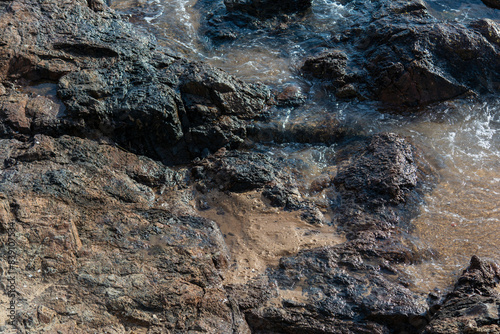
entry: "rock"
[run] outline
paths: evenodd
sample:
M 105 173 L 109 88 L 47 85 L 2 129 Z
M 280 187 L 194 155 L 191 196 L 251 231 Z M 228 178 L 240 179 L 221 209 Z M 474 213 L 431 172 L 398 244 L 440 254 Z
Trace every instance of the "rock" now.
M 500 9 L 500 1 L 496 0 L 482 0 L 482 1 L 486 6 L 497 9 Z
M 299 180 L 306 178 L 308 160 L 278 158 L 268 154 L 235 150 L 249 138 L 256 139 L 265 131 L 253 125 L 265 118 L 270 96 L 268 88 L 257 84 L 247 84 L 205 64 L 182 59 L 157 49 L 151 36 L 140 33 L 105 6 L 103 1 L 14 0 L 0 6 L 0 156 L 0 242 L 7 244 L 9 226 L 13 225 L 18 269 L 23 281 L 17 288 L 19 306 L 16 318 L 18 332 L 203 333 L 359 333 L 420 332 L 426 325 L 426 296 L 409 291 L 409 282 L 394 265 L 420 262 L 422 255 L 405 236 L 427 173 L 415 147 L 396 134 L 381 134 L 363 137 L 343 128 L 339 118 L 331 117 L 305 124 L 299 121 L 283 129 L 269 122 L 269 134 L 283 142 L 292 136 L 305 143 L 330 143 L 349 138 L 335 146 L 335 157 L 328 158 L 332 168 L 316 177 L 313 184 L 301 188 Z M 261 193 L 274 207 L 302 211 L 295 215 L 312 224 L 335 224 L 348 241 L 322 248 L 306 250 L 281 258 L 278 266 L 270 266 L 265 273 L 247 282 L 227 285 L 224 277 L 232 261 L 218 224 L 196 215 L 196 202 L 200 209 L 209 209 L 209 204 L 194 196 L 212 191 Z M 476 327 L 495 330 L 498 268 L 474 259 L 456 291 L 479 295 L 477 305 L 459 314 L 475 315 Z M 338 71 L 334 87 L 348 96 L 352 86 L 361 90 L 357 77 L 348 73 L 347 61 L 357 61 L 335 52 L 313 61 L 324 74 Z M 248 2 L 247 14 L 265 15 L 261 10 L 277 10 L 283 19 L 288 11 L 304 11 L 311 2 L 292 2 L 285 4 Z M 424 18 L 425 7 L 421 1 L 384 2 L 384 11 Z M 324 194 L 324 209 L 331 204 L 333 222 L 328 221 L 315 202 L 307 197 L 309 191 Z M 302 97 L 293 88 L 276 97 L 282 104 Z M 408 71 L 408 61 L 391 69 L 389 76 Z M 473 62 L 474 53 L 457 49 L 457 55 Z M 375 68 L 384 62 L 378 52 L 372 60 Z M 428 328 L 440 328 L 438 314 Z M 189 165 L 166 166 L 190 160 L 199 157 Z M 373 24 L 388 28 L 377 15 Z M 258 20 L 240 12 L 249 23 Z M 278 214 L 280 209 L 265 208 Z
M 1 170 L 0 179 L 0 192 L 6 195 L 2 201 L 2 217 L 14 223 L 18 267 L 23 269 L 17 290 L 19 294 L 17 314 L 20 328 L 38 333 L 76 320 L 73 330 L 80 333 L 100 332 L 113 325 L 115 333 L 150 331 L 163 332 L 179 332 L 202 329 L 208 333 L 248 333 L 248 328 L 238 309 L 223 287 L 219 272 L 228 266 L 228 251 L 216 223 L 189 214 L 189 210 L 182 211 L 182 207 L 189 207 L 177 197 L 178 215 L 165 210 L 166 194 L 179 193 L 184 181 L 170 185 L 166 183 L 173 172 L 159 162 L 132 154 L 110 145 L 89 140 L 66 136 L 55 138 L 39 135 L 31 142 L 22 142 L 12 139 L 0 139 L 0 161 L 13 158 L 17 163 Z M 168 186 L 168 191 L 163 195 L 151 188 L 151 184 Z M 7 234 L 1 233 L 2 242 L 6 242 Z
M 340 99 L 351 99 L 357 97 L 359 94 L 357 90 L 354 85 L 350 84 L 346 84 L 348 85 L 343 86 L 336 91 L 335 96 Z
M 423 314 L 426 310 L 426 304 L 423 297 L 415 295 L 401 285 L 380 274 L 375 266 L 371 266 L 360 257 L 354 255 L 351 260 L 344 245 L 301 252 L 297 255 L 281 259 L 279 268 L 272 270 L 269 275 L 277 283 L 279 298 L 275 298 L 246 311 L 246 318 L 253 332 L 290 333 L 294 332 L 319 333 L 383 333 L 391 331 L 416 331 L 407 321 L 413 315 Z
M 306 11 L 311 5 L 312 0 L 299 0 L 281 1 L 259 0 L 224 0 L 224 3 L 228 11 L 239 11 L 258 16 L 268 16 L 275 15 L 279 13 L 294 13 Z
M 199 165 L 203 168 L 203 172 L 201 181 L 204 182 L 206 188 L 217 188 L 221 190 L 227 190 L 235 192 L 242 192 L 251 190 L 261 188 L 275 180 L 278 167 L 271 159 L 264 155 L 255 153 L 233 152 L 219 152 L 218 154 L 209 157 L 201 161 Z
M 306 63 L 313 61 L 314 67 L 304 66 L 301 70 L 323 78 L 328 74 L 335 90 L 346 84 L 354 84 L 368 91 L 360 93 L 393 106 L 416 106 L 484 93 L 498 92 L 500 58 L 498 54 L 498 45 L 495 41 L 496 26 L 488 21 L 477 24 L 472 29 L 458 22 L 440 22 L 431 16 L 422 0 L 411 1 L 381 1 L 373 6 L 364 1 L 351 1 L 350 5 L 354 8 L 343 32 L 336 35 L 332 41 L 332 48 L 344 50 L 349 57 L 347 71 L 343 58 L 328 57 L 315 57 L 307 59 Z M 357 68 L 366 70 L 365 75 L 359 75 Z M 338 82 L 343 75 L 349 79 Z M 364 20 L 372 16 L 374 20 Z M 326 71 L 330 66 L 334 69 Z
M 462 274 L 455 286 L 453 291 L 447 296 L 439 311 L 435 314 L 430 323 L 425 329 L 424 333 L 428 334 L 449 333 L 496 333 L 500 332 L 500 318 L 499 314 L 500 304 L 500 296 L 498 292 L 498 286 L 500 278 L 500 270 L 497 264 L 486 262 L 473 255 L 469 267 Z
M 373 136 L 366 147 L 358 157 L 351 160 L 347 166 L 340 169 L 333 182 L 345 200 L 350 199 L 356 202 L 371 205 L 377 205 L 397 204 L 405 201 L 405 194 L 417 185 L 417 167 L 414 161 L 414 154 L 411 145 L 398 135 L 388 133 Z
M 281 207 L 287 210 L 296 210 L 302 207 L 303 204 L 300 198 L 300 194 L 296 188 L 291 189 L 283 185 L 272 185 L 266 187 L 262 193 L 263 197 L 269 200 L 271 206 L 276 207 Z
M 263 280 L 275 282 L 278 295 L 272 295 L 268 287 L 261 285 L 254 294 L 239 292 L 254 289 L 254 283 L 248 283 L 246 288 L 239 286 L 237 290 L 232 290 L 252 331 L 258 333 L 385 333 L 398 332 L 417 333 L 428 324 L 426 314 L 428 307 L 426 296 L 414 293 L 408 289 L 409 281 L 393 264 L 419 262 L 424 255 L 406 239 L 405 234 L 409 227 L 408 217 L 412 216 L 412 206 L 419 198 L 419 187 L 426 182 L 423 178 L 426 163 L 422 161 L 416 149 L 402 137 L 394 134 L 377 134 L 336 146 L 338 174 L 333 180 L 339 199 L 331 199 L 336 204 L 333 208 L 334 222 L 346 232 L 347 241 L 338 245 L 301 251 L 296 255 L 281 258 L 278 268 L 269 267 Z M 288 206 L 290 195 L 288 189 L 277 186 L 267 186 L 263 195 L 271 200 L 272 205 Z M 307 207 L 307 201 L 301 201 L 302 218 L 314 224 L 324 223 L 321 212 Z M 241 294 L 246 297 L 238 299 Z
M 317 56 L 307 58 L 302 66 L 301 70 L 312 75 L 317 78 L 324 79 L 336 79 L 342 77 L 346 74 L 347 56 L 343 51 L 334 50 L 330 52 L 324 53 Z
M 496 22 L 492 20 L 488 19 L 481 19 L 471 23 L 471 26 L 479 31 L 487 40 L 496 45 L 500 47 L 500 25 Z
M 32 102 L 36 97 L 19 95 L 31 107 L 27 112 L 22 104 L 18 106 L 3 104 L 9 119 L 2 133 L 9 134 L 16 132 L 27 135 L 42 133 L 51 135 L 72 134 L 89 138 L 106 136 L 127 150 L 159 159 L 169 163 L 185 162 L 201 154 L 206 149 L 213 152 L 222 147 L 236 148 L 246 138 L 246 123 L 263 115 L 270 92 L 265 86 L 246 84 L 208 65 L 180 60 L 155 49 L 152 37 L 136 33 L 131 25 L 124 22 L 106 7 L 98 8 L 99 1 L 69 3 L 37 2 L 15 1 L 17 9 L 2 16 L 0 27 L 4 46 L 0 54 L 1 65 L 0 79 L 17 80 L 26 86 L 43 79 L 57 85 L 57 95 L 50 98 L 56 104 L 65 105 L 63 110 L 52 105 L 50 114 L 44 107 L 38 108 L 46 96 Z M 44 26 L 37 40 L 28 32 L 32 26 L 22 24 L 31 20 Z M 24 15 L 22 20 L 15 15 Z
M 285 87 L 282 91 L 276 94 L 276 101 L 278 105 L 283 106 L 297 106 L 302 104 L 306 101 L 306 97 L 301 91 L 300 87 L 294 85 L 290 85 Z

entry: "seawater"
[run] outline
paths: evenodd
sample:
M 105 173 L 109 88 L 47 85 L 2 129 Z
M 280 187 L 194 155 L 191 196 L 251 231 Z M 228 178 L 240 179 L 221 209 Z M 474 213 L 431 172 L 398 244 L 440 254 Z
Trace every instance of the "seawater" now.
M 312 46 L 322 44 L 328 46 L 328 40 L 348 22 L 351 12 L 350 7 L 331 0 L 314 0 L 312 10 L 302 18 L 301 24 L 305 29 L 288 33 L 271 34 L 258 30 L 216 47 L 200 33 L 200 21 L 205 11 L 214 10 L 223 5 L 222 1 L 184 0 L 112 0 L 112 7 L 121 13 L 130 15 L 131 20 L 154 33 L 160 45 L 170 52 L 207 62 L 249 82 L 262 82 L 277 88 L 293 84 L 310 96 L 306 104 L 298 109 L 289 108 L 277 112 L 276 119 L 284 128 L 294 122 L 306 122 L 311 119 L 334 116 L 349 126 L 370 133 L 390 131 L 409 137 L 420 147 L 439 174 L 438 184 L 427 194 L 419 215 L 412 221 L 422 246 L 432 250 L 433 257 L 424 263 L 403 268 L 415 281 L 415 289 L 425 291 L 448 288 L 468 262 L 473 254 L 500 262 L 500 138 L 500 104 L 494 97 L 480 101 L 457 101 L 444 103 L 402 116 L 379 111 L 368 103 L 362 104 L 355 102 L 339 103 L 319 86 L 301 77 L 298 68 Z M 428 0 L 427 4 L 432 14 L 438 19 L 466 23 L 478 18 L 500 19 L 499 12 L 484 6 L 480 0 L 455 1 L 447 0 Z M 259 148 L 282 158 L 304 160 L 312 178 L 328 169 L 328 157 L 334 155 L 334 145 L 322 147 L 312 145 L 284 144 Z

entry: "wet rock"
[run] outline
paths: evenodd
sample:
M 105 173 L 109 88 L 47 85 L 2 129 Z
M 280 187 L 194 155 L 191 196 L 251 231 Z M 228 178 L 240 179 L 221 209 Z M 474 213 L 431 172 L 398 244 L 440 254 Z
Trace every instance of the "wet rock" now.
M 347 85 L 341 87 L 336 91 L 335 96 L 340 99 L 351 99 L 359 96 L 360 95 L 355 86 L 351 84 L 347 84 Z
M 224 3 L 228 11 L 239 11 L 258 16 L 269 16 L 281 13 L 294 13 L 306 11 L 311 5 L 312 0 L 301 0 L 281 1 L 259 0 L 224 0 Z
M 400 203 L 405 201 L 405 194 L 417 185 L 417 167 L 414 162 L 414 155 L 411 145 L 397 135 L 391 133 L 372 136 L 368 144 L 358 157 L 353 157 L 346 167 L 342 167 L 333 181 L 345 200 L 350 199 L 356 202 L 375 206 Z
M 347 241 L 339 245 L 301 251 L 296 255 L 281 258 L 278 268 L 268 268 L 265 276 L 276 284 L 277 295 L 263 297 L 265 289 L 257 289 L 262 293 L 251 299 L 238 300 L 252 331 L 258 333 L 404 333 L 419 333 L 427 324 L 427 296 L 413 293 L 408 287 L 410 282 L 394 265 L 400 263 L 413 263 L 422 260 L 422 255 L 407 237 L 408 217 L 414 214 L 412 202 L 417 200 L 419 187 L 424 181 L 425 164 L 417 153 L 416 149 L 403 138 L 394 134 L 378 134 L 339 145 L 336 163 L 338 170 L 333 182 L 338 199 L 332 199 L 334 222 L 346 233 Z M 266 188 L 266 197 L 281 205 L 287 205 L 287 195 L 282 188 L 275 186 Z M 314 224 L 323 223 L 321 212 L 305 207 L 308 202 L 302 201 L 302 218 Z M 324 182 L 333 183 L 331 177 Z
M 281 106 L 295 106 L 303 104 L 306 100 L 306 96 L 302 93 L 300 87 L 293 85 L 288 85 L 284 89 L 275 95 L 276 103 Z
M 208 157 L 200 162 L 197 174 L 199 175 L 199 168 L 202 167 L 203 172 L 202 181 L 206 187 L 211 188 L 215 187 L 221 190 L 227 190 L 237 192 L 247 191 L 263 187 L 276 179 L 278 167 L 275 161 L 264 155 L 256 153 L 234 152 L 221 151 L 214 155 Z
M 165 210 L 165 196 L 149 187 L 162 185 L 169 189 L 165 194 L 179 192 L 185 184 L 182 177 L 172 177 L 173 171 L 158 162 L 126 152 L 114 146 L 89 140 L 66 136 L 55 138 L 39 135 L 31 142 L 22 142 L 12 139 L 0 139 L 0 160 L 15 159 L 17 164 L 3 168 L 0 175 L 1 215 L 2 224 L 10 222 L 14 223 L 19 284 L 18 289 L 20 307 L 17 312 L 18 330 L 37 332 L 50 330 L 55 326 L 72 326 L 71 332 L 100 332 L 113 325 L 115 333 L 150 331 L 157 332 L 184 332 L 201 329 L 208 333 L 248 333 L 248 327 L 232 299 L 224 289 L 219 271 L 227 267 L 229 254 L 216 223 L 189 214 L 189 210 L 175 214 Z M 177 208 L 187 207 L 177 195 Z M 4 230 L 0 235 L 2 242 L 6 242 L 7 235 Z M 172 184 L 168 184 L 168 179 L 178 179 Z
M 430 15 L 423 1 L 383 1 L 373 4 L 361 1 L 352 1 L 348 4 L 355 10 L 351 13 L 353 25 L 346 23 L 345 29 L 332 40 L 334 47 L 344 50 L 348 57 L 348 69 L 366 69 L 366 76 L 352 76 L 347 84 L 359 84 L 371 98 L 395 106 L 416 106 L 468 96 L 478 93 L 489 93 L 499 91 L 499 71 L 498 45 L 495 41 L 492 25 L 481 23 L 478 31 L 457 22 L 440 22 Z M 340 87 L 336 81 L 342 73 L 343 63 L 335 60 L 332 80 L 334 90 Z M 333 60 L 319 57 L 314 59 L 317 69 L 327 68 Z M 303 71 L 311 74 L 311 69 L 307 67 Z M 324 77 L 323 70 L 318 70 L 320 77 Z M 372 16 L 374 20 L 365 20 Z
M 286 333 L 298 332 L 315 333 L 384 333 L 390 331 L 416 331 L 408 323 L 408 317 L 426 312 L 425 300 L 420 296 L 414 294 L 397 282 L 396 276 L 392 277 L 383 275 L 375 264 L 347 251 L 343 246 L 301 252 L 296 256 L 282 258 L 279 267 L 268 274 L 277 282 L 278 294 L 285 296 L 295 295 L 295 298 L 286 299 L 282 297 L 265 303 L 246 311 L 246 319 L 254 332 Z
M 395 134 L 387 133 L 381 133 L 349 144 L 339 152 L 338 157 L 339 161 L 338 172 L 333 181 L 339 196 L 334 201 L 334 220 L 342 231 L 346 232 L 346 237 L 353 242 L 358 251 L 367 254 L 373 254 L 395 263 L 412 263 L 420 261 L 428 256 L 425 249 L 417 250 L 410 240 L 406 239 L 405 234 L 413 229 L 410 223 L 411 218 L 418 213 L 418 207 L 422 203 L 424 189 L 430 189 L 436 181 L 437 174 L 428 164 L 416 148 L 403 138 Z M 358 152 L 351 156 L 352 151 Z
M 287 210 L 296 210 L 304 206 L 300 198 L 300 192 L 295 188 L 291 187 L 287 187 L 284 185 L 273 185 L 265 188 L 262 193 L 263 197 L 269 200 L 270 205 L 274 207 L 281 207 Z
M 54 112 L 38 112 L 41 100 L 30 102 L 35 96 L 20 96 L 29 105 L 28 110 L 22 104 L 2 104 L 10 119 L 4 123 L 4 134 L 20 133 L 30 135 L 41 133 L 52 135 L 71 134 L 89 138 L 106 136 L 128 150 L 172 163 L 186 161 L 201 155 L 205 149 L 212 153 L 224 146 L 235 148 L 243 142 L 246 136 L 246 122 L 263 115 L 270 93 L 264 86 L 246 84 L 208 65 L 181 60 L 155 49 L 153 37 L 135 32 L 131 25 L 122 21 L 120 17 L 105 7 L 97 9 L 98 1 L 69 3 L 35 2 L 15 1 L 17 9 L 2 16 L 0 27 L 4 44 L 0 56 L 3 61 L 0 76 L 2 80 L 15 81 L 22 86 L 33 85 L 44 79 L 57 85 L 57 97 L 51 100 L 64 106 L 64 110 L 50 106 Z M 29 32 L 31 26 L 22 24 L 31 20 L 44 26 L 37 40 Z
M 347 56 L 344 52 L 338 50 L 326 53 L 317 56 L 311 57 L 306 59 L 301 69 L 303 72 L 309 73 L 313 76 L 317 78 L 324 79 L 335 79 L 343 76 L 346 74 Z
M 500 1 L 496 0 L 482 0 L 483 3 L 487 6 L 493 8 L 500 9 Z
M 471 26 L 479 31 L 487 40 L 496 45 L 500 47 L 500 25 L 496 22 L 492 20 L 488 19 L 481 19 L 471 23 Z
M 425 329 L 424 333 L 495 333 L 500 332 L 500 319 L 499 315 L 500 305 L 500 295 L 498 291 L 498 286 L 500 279 L 500 271 L 498 265 L 494 263 L 489 263 L 480 259 L 476 256 L 473 256 L 469 266 L 462 274 L 455 286 L 454 290 L 448 295 L 437 314 L 432 318 L 430 323 Z

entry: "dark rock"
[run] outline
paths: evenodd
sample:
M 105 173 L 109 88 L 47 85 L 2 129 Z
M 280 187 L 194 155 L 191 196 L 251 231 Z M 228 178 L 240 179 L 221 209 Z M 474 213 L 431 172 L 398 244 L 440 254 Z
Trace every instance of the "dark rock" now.
M 406 193 L 417 185 L 417 167 L 414 162 L 414 155 L 411 145 L 402 138 L 394 134 L 382 134 L 373 136 L 364 151 L 359 152 L 359 156 L 352 159 L 347 166 L 340 169 L 334 180 L 335 185 L 342 195 L 345 201 L 349 198 L 356 202 L 371 205 L 377 205 L 396 204 L 404 202 Z
M 487 6 L 493 8 L 500 9 L 500 1 L 496 0 L 482 0 L 483 3 Z
M 403 138 L 394 134 L 379 134 L 353 141 L 338 147 L 337 176 L 333 179 L 340 202 L 333 209 L 335 223 L 346 232 L 347 241 L 334 246 L 302 251 L 295 255 L 281 258 L 278 268 L 267 268 L 266 277 L 275 282 L 278 295 L 267 300 L 262 297 L 265 289 L 259 288 L 260 294 L 240 300 L 247 321 L 252 331 L 258 333 L 417 333 L 428 324 L 426 313 L 428 309 L 427 296 L 416 294 L 408 289 L 409 281 L 393 264 L 421 262 L 423 255 L 405 235 L 408 229 L 406 211 L 414 212 L 411 206 L 420 184 L 424 182 L 423 176 L 425 163 L 417 153 L 416 149 Z M 286 206 L 289 196 L 286 188 L 268 186 L 264 193 L 274 205 Z M 314 209 L 307 208 L 307 202 L 301 201 L 302 217 L 311 223 L 322 223 L 322 219 Z
M 493 263 L 489 263 L 479 259 L 477 256 L 473 256 L 469 266 L 458 280 L 453 291 L 446 298 L 438 313 L 432 318 L 430 323 L 425 329 L 424 333 L 428 334 L 461 333 L 500 333 L 500 319 L 499 315 L 500 307 L 500 294 L 498 290 L 500 279 L 500 270 L 497 264 Z
M 70 134 L 92 138 L 106 136 L 128 150 L 159 159 L 169 163 L 188 161 L 206 150 L 213 152 L 222 147 L 236 148 L 246 138 L 246 124 L 249 120 L 260 117 L 266 108 L 266 103 L 270 96 L 269 90 L 263 86 L 246 84 L 208 65 L 180 60 L 155 49 L 153 38 L 136 32 L 130 24 L 125 23 L 106 7 L 97 8 L 98 1 L 62 4 L 47 2 L 30 4 L 29 11 L 20 0 L 19 9 L 3 15 L 0 24 L 4 46 L 0 53 L 0 79 L 16 80 L 25 86 L 45 79 L 57 84 L 57 96 L 52 100 L 65 106 L 62 113 L 49 113 L 38 108 L 42 101 L 35 102 L 21 94 L 16 101 L 7 102 L 7 96 L 0 101 L 7 117 L 1 130 L 4 135 L 16 133 L 27 135 L 42 133 L 51 135 Z M 31 20 L 43 26 L 38 39 L 29 34 L 30 26 L 23 23 Z M 23 36 L 18 38 L 12 33 L 16 30 Z M 20 20 L 16 15 L 25 15 Z M 16 23 L 15 30 L 10 25 Z
M 500 58 L 498 54 L 498 45 L 495 41 L 495 25 L 487 21 L 480 22 L 473 30 L 458 22 L 440 22 L 431 16 L 422 0 L 410 1 L 382 1 L 375 3 L 351 0 L 350 5 L 354 8 L 351 19 L 352 24 L 347 23 L 343 33 L 333 39 L 333 46 L 346 51 L 349 57 L 349 65 L 346 70 L 342 59 L 323 57 L 313 57 L 316 75 L 323 78 L 330 73 L 334 89 L 341 87 L 343 83 L 358 84 L 372 98 L 393 106 L 416 106 L 468 96 L 478 93 L 490 93 L 499 91 L 500 73 Z M 348 75 L 351 69 L 366 69 L 366 76 L 351 76 L 351 82 L 337 82 L 340 75 Z M 302 68 L 305 72 L 314 74 L 310 66 Z M 334 67 L 330 72 L 323 69 L 330 66 Z M 365 17 L 374 17 L 366 21 Z
M 410 316 L 422 314 L 426 311 L 426 304 L 423 297 L 415 295 L 397 282 L 397 276 L 382 275 L 376 264 L 349 252 L 345 245 L 302 252 L 295 256 L 280 259 L 280 267 L 268 273 L 277 283 L 279 294 L 297 292 L 297 299 L 285 300 L 279 305 L 268 302 L 246 311 L 246 319 L 253 331 L 259 333 L 385 333 L 390 331 L 414 331 L 408 320 Z
M 488 19 L 481 19 L 471 23 L 471 26 L 479 31 L 487 40 L 496 45 L 500 47 L 500 25 L 496 22 L 492 20 Z
M 292 0 L 288 1 L 256 0 L 224 0 L 224 3 L 228 11 L 239 11 L 258 16 L 268 16 L 275 15 L 279 13 L 294 13 L 306 11 L 311 5 L 312 0 Z
M 276 94 L 276 101 L 278 105 L 283 106 L 295 106 L 303 104 L 306 100 L 306 96 L 301 92 L 300 87 L 294 85 L 290 85 L 285 87 L 282 91 Z
M 271 159 L 264 155 L 256 153 L 232 152 L 222 151 L 201 161 L 200 164 L 203 168 L 205 177 L 202 181 L 212 183 L 221 190 L 227 190 L 237 192 L 241 192 L 264 187 L 265 185 L 269 184 L 277 178 L 276 171 L 280 169 Z
M 359 94 L 357 90 L 354 85 L 350 84 L 345 85 L 336 90 L 335 96 L 340 99 L 351 99 L 359 96 Z
M 263 196 L 270 201 L 270 205 L 274 207 L 281 207 L 287 210 L 297 210 L 303 206 L 302 202 L 300 199 L 300 194 L 296 188 L 290 188 L 283 185 L 275 185 L 266 187 L 262 193 Z
M 336 79 L 345 75 L 346 74 L 347 56 L 344 51 L 337 51 L 337 50 L 329 52 L 312 57 L 306 59 L 301 69 L 303 71 L 310 74 L 316 78 L 325 79 Z

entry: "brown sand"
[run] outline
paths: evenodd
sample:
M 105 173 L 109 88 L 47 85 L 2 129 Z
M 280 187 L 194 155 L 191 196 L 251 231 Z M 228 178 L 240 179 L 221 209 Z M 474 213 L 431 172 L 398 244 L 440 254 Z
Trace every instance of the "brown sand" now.
M 280 208 L 274 208 L 267 205 L 259 192 L 254 191 L 241 194 L 214 192 L 207 195 L 203 198 L 211 209 L 199 210 L 200 215 L 217 222 L 224 236 L 231 253 L 232 263 L 225 279 L 226 283 L 243 283 L 256 276 L 263 273 L 267 267 L 277 265 L 281 257 L 298 253 L 300 250 L 338 244 L 345 240 L 336 233 L 335 227 L 325 225 L 321 226 L 311 225 L 301 220 L 299 211 L 291 212 L 284 211 Z

